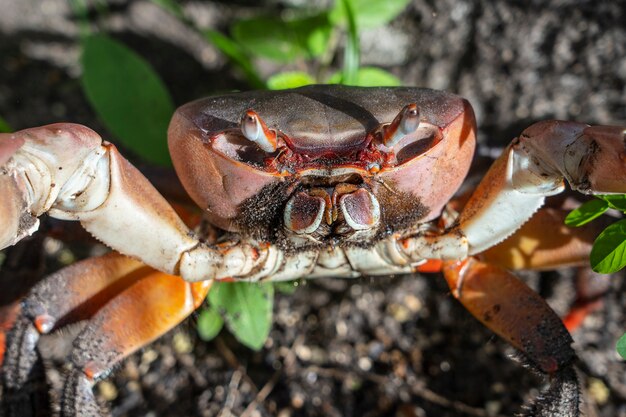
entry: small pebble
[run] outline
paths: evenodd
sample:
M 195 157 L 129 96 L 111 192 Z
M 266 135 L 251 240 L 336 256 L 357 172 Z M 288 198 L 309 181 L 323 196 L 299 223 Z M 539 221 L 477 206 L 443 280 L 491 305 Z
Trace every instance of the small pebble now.
M 609 398 L 610 394 L 609 390 L 602 380 L 595 378 L 589 378 L 589 385 L 588 389 L 589 393 L 596 403 L 600 405 L 606 404 Z
M 174 335 L 173 340 L 173 346 L 175 351 L 180 354 L 189 353 L 193 350 L 193 345 L 190 339 L 188 334 L 183 332 L 179 332 Z
M 485 410 L 487 414 L 487 415 L 492 416 L 498 415 L 501 409 L 502 405 L 499 401 L 487 401 L 485 405 Z
M 300 393 L 295 393 L 292 398 L 291 401 L 291 403 L 294 408 L 299 409 L 304 405 L 304 396 Z
M 108 401 L 112 401 L 116 399 L 118 395 L 118 391 L 114 384 L 109 381 L 101 381 L 98 385 L 98 390 L 101 397 Z
M 359 357 L 358 364 L 359 368 L 366 372 L 371 370 L 372 365 L 372 361 L 369 358 L 365 357 L 361 357 L 360 359 Z
M 412 314 L 406 306 L 399 304 L 394 303 L 389 305 L 388 310 L 391 316 L 399 323 L 403 323 L 409 320 L 412 316 Z
M 411 294 L 407 294 L 404 299 L 404 302 L 406 306 L 411 312 L 416 313 L 420 311 L 422 309 L 423 305 L 421 300 L 415 296 Z
M 310 361 L 312 356 L 312 353 L 310 348 L 304 345 L 300 345 L 296 347 L 295 352 L 298 358 L 303 361 Z
M 338 336 L 340 337 L 344 337 L 346 336 L 348 331 L 348 327 L 345 321 L 338 321 L 336 325 L 336 331 Z

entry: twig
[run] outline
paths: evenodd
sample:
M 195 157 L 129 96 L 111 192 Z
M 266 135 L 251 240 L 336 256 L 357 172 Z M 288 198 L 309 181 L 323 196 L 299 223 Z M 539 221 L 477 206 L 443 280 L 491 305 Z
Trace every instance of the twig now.
M 411 389 L 412 393 L 426 401 L 468 415 L 478 417 L 507 417 L 499 414 L 494 416 L 489 415 L 486 411 L 480 408 L 473 407 L 459 401 L 452 401 L 436 393 L 421 385 L 412 384 Z M 345 379 L 350 373 L 337 369 L 329 369 L 316 366 L 310 366 L 305 369 L 321 375 L 330 377 L 341 380 Z M 365 373 L 359 373 L 359 376 L 379 385 L 385 385 L 390 383 L 389 378 L 381 375 Z
M 219 352 L 226 361 L 230 367 L 242 373 L 242 377 L 247 384 L 249 384 L 254 393 L 258 395 L 258 388 L 252 379 L 248 375 L 246 369 L 239 362 L 236 356 L 232 351 L 223 341 L 219 336 L 213 340 Z
M 257 404 L 263 403 L 269 394 L 271 393 L 279 379 L 281 374 L 281 370 L 276 370 L 272 376 L 257 394 L 255 398 L 246 408 L 240 417 L 249 417 L 256 408 Z
M 228 393 L 225 401 L 224 408 L 219 412 L 219 417 L 228 417 L 233 415 L 232 411 L 237 393 L 237 389 L 241 381 L 243 373 L 239 370 L 235 370 L 232 375 L 231 380 L 229 383 Z

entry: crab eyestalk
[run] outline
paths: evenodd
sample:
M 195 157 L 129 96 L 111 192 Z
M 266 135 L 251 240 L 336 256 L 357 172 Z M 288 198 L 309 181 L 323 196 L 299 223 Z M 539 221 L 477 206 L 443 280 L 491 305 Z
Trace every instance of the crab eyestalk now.
M 276 151 L 277 147 L 277 136 L 275 131 L 269 129 L 257 113 L 250 109 L 243 114 L 240 124 L 240 127 L 243 134 L 247 139 L 257 144 L 264 152 L 272 153 Z
M 382 133 L 382 141 L 385 146 L 390 147 L 394 146 L 404 137 L 418 130 L 420 122 L 420 112 L 417 104 L 412 103 L 405 106 L 389 125 L 383 126 Z

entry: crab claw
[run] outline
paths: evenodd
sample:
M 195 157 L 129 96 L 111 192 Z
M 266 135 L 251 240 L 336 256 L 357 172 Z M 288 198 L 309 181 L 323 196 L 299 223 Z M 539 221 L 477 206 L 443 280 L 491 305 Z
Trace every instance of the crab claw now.
M 257 113 L 250 109 L 243 114 L 240 124 L 241 130 L 244 136 L 249 140 L 256 143 L 261 149 L 268 153 L 275 152 L 277 148 L 277 136 L 275 131 L 269 129 Z
M 382 140 L 384 145 L 388 147 L 392 147 L 398 143 L 404 136 L 414 132 L 418 129 L 420 122 L 420 113 L 419 109 L 415 103 L 412 103 L 405 106 L 389 125 L 385 126 L 383 129 L 383 135 Z
M 591 158 L 585 161 L 590 167 L 589 180 L 591 188 L 608 192 L 626 192 L 626 188 L 623 180 L 626 176 L 626 128 L 615 126 L 592 126 L 584 129 L 583 134 L 592 139 L 596 149 L 596 157 L 597 163 Z
M 23 146 L 25 142 L 24 138 L 10 134 L 0 134 L 0 196 L 0 218 L 2 218 L 0 230 L 0 249 L 13 244 L 23 237 L 32 233 L 38 225 L 38 222 L 24 214 L 26 204 L 23 199 L 18 197 L 22 195 L 21 191 L 13 178 L 7 175 L 3 175 L 3 167 L 19 149 Z
M 3 166 L 19 148 L 23 145 L 25 141 L 23 138 L 10 135 L 0 135 L 0 166 Z

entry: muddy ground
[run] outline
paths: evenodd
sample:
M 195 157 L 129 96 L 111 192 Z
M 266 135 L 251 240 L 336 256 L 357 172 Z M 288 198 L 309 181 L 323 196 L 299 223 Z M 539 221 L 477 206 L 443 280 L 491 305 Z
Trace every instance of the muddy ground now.
M 481 326 L 451 297 L 444 281 L 438 275 L 389 277 L 348 281 L 324 280 L 302 283 L 292 295 L 279 294 L 276 299 L 274 327 L 263 350 L 252 353 L 224 332 L 212 343 L 197 339 L 194 318 L 122 363 L 110 377 L 96 386 L 97 397 L 117 416 L 413 416 L 512 416 L 526 399 L 537 395 L 546 382 L 510 359 L 513 350 Z M 362 34 L 363 62 L 382 66 L 400 77 L 405 84 L 451 90 L 468 98 L 474 106 L 480 127 L 479 140 L 487 155 L 496 151 L 529 124 L 545 118 L 573 119 L 598 124 L 626 124 L 626 1 L 553 1 L 549 2 L 417 1 L 386 27 Z M 0 0 L 0 114 L 16 129 L 64 120 L 83 123 L 110 137 L 85 100 L 78 81 L 78 29 L 64 0 Z M 177 104 L 222 90 L 247 88 L 245 84 L 217 51 L 147 1 L 113 1 L 106 16 L 94 12 L 90 17 L 140 53 L 153 64 L 169 88 Z M 579 359 L 578 370 L 585 389 L 586 416 L 626 417 L 626 366 L 613 349 L 618 336 L 625 330 L 626 279 L 620 274 L 607 278 L 609 289 L 602 307 L 586 319 L 573 335 Z M 202 26 L 225 30 L 234 19 L 282 10 L 288 3 L 276 0 L 263 2 L 183 2 L 190 17 Z M 38 255 L 45 252 L 45 271 L 51 272 L 70 256 L 81 257 L 93 249 L 74 244 L 62 246 L 48 239 L 29 253 L 9 252 L 2 271 L 4 288 L 29 274 Z M 546 298 L 563 315 L 575 297 L 573 269 L 556 272 L 524 274 L 524 278 Z M 62 361 L 49 361 L 51 385 L 57 386 Z M 21 276 L 9 264 L 14 259 L 24 259 Z M 266 75 L 278 69 L 269 62 L 258 63 Z

